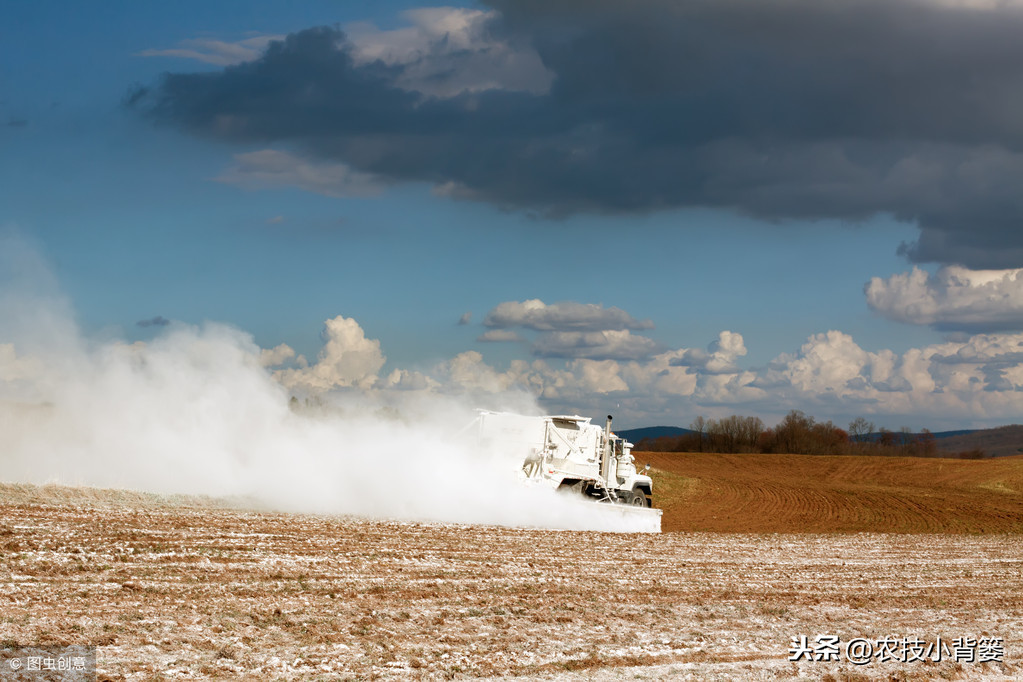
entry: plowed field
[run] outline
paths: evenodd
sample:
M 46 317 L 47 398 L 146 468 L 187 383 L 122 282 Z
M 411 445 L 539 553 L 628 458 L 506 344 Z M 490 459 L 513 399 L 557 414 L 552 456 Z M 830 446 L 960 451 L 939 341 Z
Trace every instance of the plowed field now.
M 1023 456 L 978 461 L 938 459 L 742 454 L 734 455 L 637 452 L 637 462 L 649 462 L 654 469 L 655 504 L 664 510 L 662 525 L 664 531 L 768 532 L 1023 533 Z
M 757 532 L 669 532 L 654 536 L 421 524 L 247 511 L 213 501 L 109 491 L 0 484 L 0 646 L 95 645 L 102 680 L 214 679 L 289 680 L 526 678 L 586 680 L 862 680 L 1021 679 L 1023 672 L 1023 535 L 998 532 L 1020 528 L 1020 460 L 991 462 L 650 454 L 666 528 Z M 1000 647 L 1000 655 L 970 662 L 946 654 L 915 661 L 876 657 L 854 666 L 842 652 L 835 660 L 788 660 L 795 640 L 820 636 L 939 644 L 968 638 Z M 909 530 L 915 535 L 850 531 Z

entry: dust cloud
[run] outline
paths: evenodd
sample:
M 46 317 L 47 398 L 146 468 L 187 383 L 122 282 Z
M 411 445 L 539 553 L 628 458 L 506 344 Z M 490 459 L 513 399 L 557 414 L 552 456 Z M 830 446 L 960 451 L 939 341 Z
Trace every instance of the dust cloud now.
M 471 436 L 475 407 L 459 396 L 358 390 L 327 397 L 319 409 L 292 409 L 289 394 L 260 363 L 260 349 L 249 334 L 224 324 L 170 324 L 148 342 L 85 338 L 75 323 L 73 308 L 39 252 L 18 238 L 0 235 L 0 480 L 141 490 L 152 492 L 236 497 L 272 509 L 422 521 L 623 532 L 639 530 L 636 521 L 593 509 L 544 489 L 524 487 L 517 479 L 518 463 L 500 455 L 481 451 Z M 522 396 L 507 396 L 508 402 L 521 406 Z

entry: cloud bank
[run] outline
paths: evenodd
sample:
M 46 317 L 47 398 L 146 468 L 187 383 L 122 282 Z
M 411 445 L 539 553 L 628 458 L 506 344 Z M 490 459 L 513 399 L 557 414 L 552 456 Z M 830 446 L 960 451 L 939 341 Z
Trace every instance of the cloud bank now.
M 428 182 L 442 194 L 553 214 L 646 212 L 685 206 L 721 207 L 769 219 L 863 219 L 882 212 L 920 225 L 920 238 L 900 249 L 911 260 L 1000 269 L 1023 266 L 1023 101 L 1017 95 L 1023 85 L 1023 7 L 1018 3 L 965 3 L 928 0 L 831 0 L 827 3 L 780 0 L 573 0 L 558 3 L 490 1 L 488 11 L 436 8 L 407 13 L 405 28 L 311 28 L 270 43 L 259 57 L 209 73 L 170 73 L 130 96 L 130 105 L 154 121 L 198 135 L 246 145 L 285 145 L 312 164 L 334 163 L 388 182 Z
M 489 363 L 479 351 L 466 351 L 428 368 L 390 370 L 386 375 L 372 368 L 382 364 L 378 341 L 367 339 L 355 320 L 340 318 L 328 321 L 327 346 L 317 363 L 301 370 L 277 369 L 273 376 L 304 395 L 327 390 L 381 395 L 462 396 L 475 405 L 517 391 L 536 399 L 542 412 L 604 415 L 609 411 L 638 426 L 654 423 L 687 423 L 697 414 L 723 416 L 736 413 L 757 414 L 770 423 L 795 408 L 841 422 L 866 414 L 894 429 L 908 422 L 929 428 L 997 425 L 1016 420 L 1023 407 L 1023 333 L 978 334 L 896 353 L 888 349 L 866 350 L 847 334 L 836 329 L 812 335 L 795 351 L 780 354 L 765 366 L 746 368 L 739 364 L 748 351 L 743 336 L 726 330 L 705 347 L 647 350 L 633 354 L 615 351 L 613 359 L 595 351 L 592 358 L 569 352 L 526 360 L 513 360 L 504 368 Z M 338 358 L 362 352 L 371 346 L 373 363 L 359 365 L 358 379 L 302 383 L 292 381 L 293 376 L 334 376 Z M 535 343 L 557 343 L 563 339 L 625 332 L 543 332 Z M 341 321 L 347 331 L 343 341 L 328 332 Z M 281 362 L 294 362 L 285 353 Z
M 988 331 L 1023 330 L 1023 269 L 979 271 L 953 266 L 941 268 L 934 275 L 916 267 L 909 273 L 896 274 L 886 279 L 874 277 L 865 287 L 866 301 L 872 310 L 890 319 L 913 324 L 928 325 L 943 330 Z
M 563 358 L 584 358 L 598 360 L 635 360 L 652 356 L 660 346 L 648 337 L 632 334 L 632 330 L 650 330 L 655 325 L 649 320 L 636 320 L 624 310 L 615 307 L 607 308 L 601 305 L 566 301 L 548 305 L 538 298 L 522 301 L 506 301 L 495 306 L 485 317 L 483 323 L 489 329 L 476 340 L 482 342 L 511 342 L 524 340 L 514 328 L 541 332 L 531 344 L 531 353 L 538 357 Z

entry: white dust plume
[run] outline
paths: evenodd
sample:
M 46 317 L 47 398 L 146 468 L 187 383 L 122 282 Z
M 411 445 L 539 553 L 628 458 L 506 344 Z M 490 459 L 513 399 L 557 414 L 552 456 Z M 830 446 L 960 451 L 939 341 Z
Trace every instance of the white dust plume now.
M 452 437 L 472 421 L 475 411 L 458 399 L 432 393 L 399 395 L 353 388 L 343 403 L 313 411 L 289 408 L 289 394 L 261 363 L 261 350 L 248 334 L 223 324 L 169 325 L 147 343 L 88 340 L 79 332 L 70 306 L 36 253 L 17 239 L 0 237 L 0 480 L 7 482 L 56 483 L 175 493 L 244 497 L 276 509 L 397 519 L 583 530 L 638 531 L 635 521 L 599 512 L 544 489 L 524 488 L 515 478 L 518 463 L 480 450 L 471 438 Z

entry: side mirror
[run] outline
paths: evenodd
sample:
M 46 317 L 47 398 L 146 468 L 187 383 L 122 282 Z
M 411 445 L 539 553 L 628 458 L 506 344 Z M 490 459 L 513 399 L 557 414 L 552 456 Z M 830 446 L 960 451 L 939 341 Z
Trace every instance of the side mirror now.
M 643 471 L 645 473 L 649 471 L 651 467 L 652 466 L 648 463 L 647 463 L 644 468 Z

